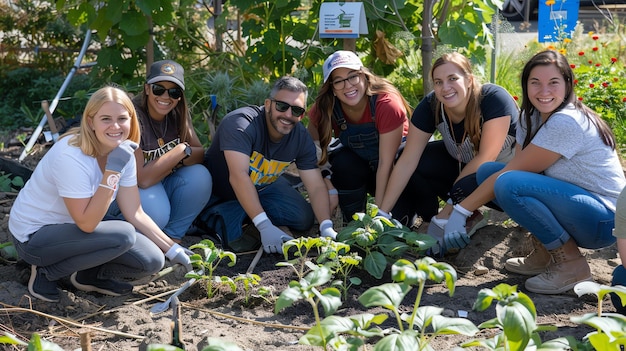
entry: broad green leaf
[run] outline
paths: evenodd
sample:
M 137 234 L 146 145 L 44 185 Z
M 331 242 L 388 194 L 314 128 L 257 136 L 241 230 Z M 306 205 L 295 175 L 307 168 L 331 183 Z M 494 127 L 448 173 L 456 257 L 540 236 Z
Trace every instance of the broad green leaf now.
M 357 300 L 365 307 L 374 307 L 378 306 L 386 308 L 390 310 L 397 310 L 397 308 L 402 302 L 407 293 L 411 290 L 411 286 L 405 284 L 391 283 L 386 283 L 381 285 L 372 287 L 363 293 Z
M 385 268 L 386 270 L 387 262 L 386 257 L 381 253 L 377 251 L 370 251 L 368 255 L 364 258 L 364 269 L 371 275 L 378 279 L 382 278 Z
M 385 337 L 376 343 L 373 349 L 375 351 L 414 351 L 419 349 L 420 344 L 417 332 L 413 330 L 406 330 L 399 334 L 392 334 Z
M 432 318 L 432 326 L 434 331 L 438 334 L 460 334 L 469 336 L 473 336 L 480 331 L 470 320 L 463 318 L 450 318 L 439 315 L 434 315 Z
M 306 297 L 301 291 L 300 287 L 292 287 L 290 286 L 281 293 L 276 302 L 276 307 L 275 305 L 274 313 L 276 314 L 283 309 L 290 306 L 295 302 Z

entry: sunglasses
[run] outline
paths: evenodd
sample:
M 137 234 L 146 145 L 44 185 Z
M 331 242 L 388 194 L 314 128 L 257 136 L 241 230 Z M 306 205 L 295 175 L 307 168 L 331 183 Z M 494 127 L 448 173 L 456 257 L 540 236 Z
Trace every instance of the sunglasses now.
M 275 104 L 276 110 L 280 112 L 284 112 L 291 108 L 291 112 L 293 117 L 300 117 L 305 112 L 305 108 L 291 105 L 285 102 L 273 99 L 271 99 Z
M 167 89 L 164 87 L 158 84 L 151 84 L 151 89 L 153 94 L 157 96 L 161 96 L 162 95 L 167 91 L 169 97 L 173 99 L 177 99 L 181 98 L 183 93 L 181 89 L 178 87 L 171 88 Z

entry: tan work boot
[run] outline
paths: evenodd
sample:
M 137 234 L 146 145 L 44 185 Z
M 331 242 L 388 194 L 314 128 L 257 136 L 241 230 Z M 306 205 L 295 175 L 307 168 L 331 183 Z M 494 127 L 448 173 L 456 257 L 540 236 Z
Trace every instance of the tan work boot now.
M 525 275 L 534 276 L 545 272 L 551 261 L 551 255 L 545 247 L 535 236 L 531 236 L 531 239 L 533 247 L 532 251 L 525 257 L 519 257 L 511 258 L 506 261 L 504 266 L 507 271 Z
M 562 246 L 554 250 L 549 250 L 552 260 L 545 272 L 534 277 L 527 279 L 525 283 L 526 289 L 532 292 L 544 294 L 560 294 L 572 289 L 578 283 L 584 281 L 593 281 L 590 269 L 585 257 L 581 255 L 577 245 L 572 238 Z

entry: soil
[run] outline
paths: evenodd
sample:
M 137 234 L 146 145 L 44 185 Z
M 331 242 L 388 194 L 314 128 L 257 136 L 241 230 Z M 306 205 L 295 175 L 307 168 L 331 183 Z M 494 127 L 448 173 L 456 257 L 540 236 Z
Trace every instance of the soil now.
M 172 339 L 173 309 L 151 315 L 150 309 L 187 281 L 181 267 L 174 267 L 173 272 L 151 281 L 147 278 L 137 283 L 131 296 L 111 297 L 78 291 L 66 279 L 60 282 L 62 287 L 61 302 L 54 304 L 43 302 L 30 297 L 26 285 L 30 268 L 23 263 L 3 258 L 0 265 L 0 331 L 11 333 L 26 341 L 35 333 L 67 350 L 80 350 L 82 334 L 84 351 L 90 345 L 92 350 L 145 350 L 148 344 L 169 344 Z M 179 296 L 182 339 L 188 351 L 203 350 L 213 338 L 234 343 L 244 350 L 313 350 L 318 348 L 298 344 L 298 339 L 315 323 L 311 305 L 305 302 L 299 302 L 274 314 L 274 301 L 296 276 L 291 268 L 276 266 L 285 258 L 275 254 L 263 254 L 253 272 L 261 277 L 260 286 L 269 287 L 274 295 L 263 299 L 254 294 L 246 304 L 241 284 L 234 294 L 228 287 L 220 286 L 216 295 L 208 299 L 206 284 L 194 284 Z M 579 297 L 572 292 L 554 296 L 535 294 L 524 290 L 524 276 L 506 272 L 503 266 L 506 259 L 528 253 L 528 232 L 513 222 L 503 213 L 482 208 L 489 216 L 489 225 L 476 233 L 468 246 L 456 254 L 442 258 L 456 269 L 458 276 L 454 295 L 450 296 L 446 285 L 428 282 L 419 305 L 443 307 L 445 316 L 457 316 L 467 311 L 467 318 L 476 325 L 495 317 L 495 305 L 482 312 L 473 311 L 472 307 L 481 289 L 494 287 L 501 282 L 516 286 L 533 300 L 537 310 L 539 323 L 557 326 L 557 331 L 540 333 L 543 342 L 562 336 L 572 336 L 580 340 L 593 329 L 571 322 L 570 317 L 598 311 L 595 296 Z M 350 288 L 349 297 L 335 315 L 348 316 L 360 313 L 387 313 L 384 309 L 366 309 L 356 299 L 370 287 L 390 282 L 389 274 L 377 281 L 364 271 L 355 271 L 354 275 L 363 279 L 363 284 Z M 596 282 L 610 285 L 611 272 L 620 262 L 614 245 L 598 250 L 582 250 L 589 263 Z M 221 263 L 214 274 L 233 278 L 248 269 L 256 252 L 237 254 L 237 261 L 233 268 Z M 3 217 L 0 222 L 0 244 L 10 240 L 7 225 L 10 208 L 17 192 L 0 193 L 0 204 Z M 431 346 L 438 350 L 450 350 L 473 338 L 457 335 L 443 335 L 432 339 Z M 45 145 L 27 157 L 22 164 L 32 170 L 46 149 Z M 1 150 L 2 159 L 17 159 L 22 149 L 18 145 Z M 401 310 L 411 312 L 416 292 L 414 288 L 404 301 Z M 182 245 L 189 246 L 211 236 L 187 235 Z M 498 330 L 482 330 L 475 338 L 490 338 Z M 602 303 L 602 311 L 615 311 L 608 297 Z M 394 316 L 390 315 L 383 328 L 397 327 Z M 25 350 L 25 347 L 0 345 L 0 350 Z M 313 232 L 302 235 L 318 235 Z

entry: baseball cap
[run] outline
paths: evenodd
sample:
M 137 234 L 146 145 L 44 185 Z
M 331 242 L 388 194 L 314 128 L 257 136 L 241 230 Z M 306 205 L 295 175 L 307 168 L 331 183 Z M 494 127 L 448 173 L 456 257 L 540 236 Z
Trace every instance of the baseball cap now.
M 182 66 L 176 62 L 171 60 L 163 60 L 155 62 L 151 65 L 149 74 L 147 78 L 147 84 L 155 83 L 161 81 L 169 81 L 174 83 L 178 85 L 181 89 L 185 90 L 184 79 L 184 70 Z
M 347 68 L 355 70 L 358 70 L 364 66 L 361 61 L 356 55 L 356 54 L 350 51 L 341 50 L 335 52 L 326 59 L 323 66 L 323 70 L 324 84 L 328 79 L 334 69 L 341 68 Z

